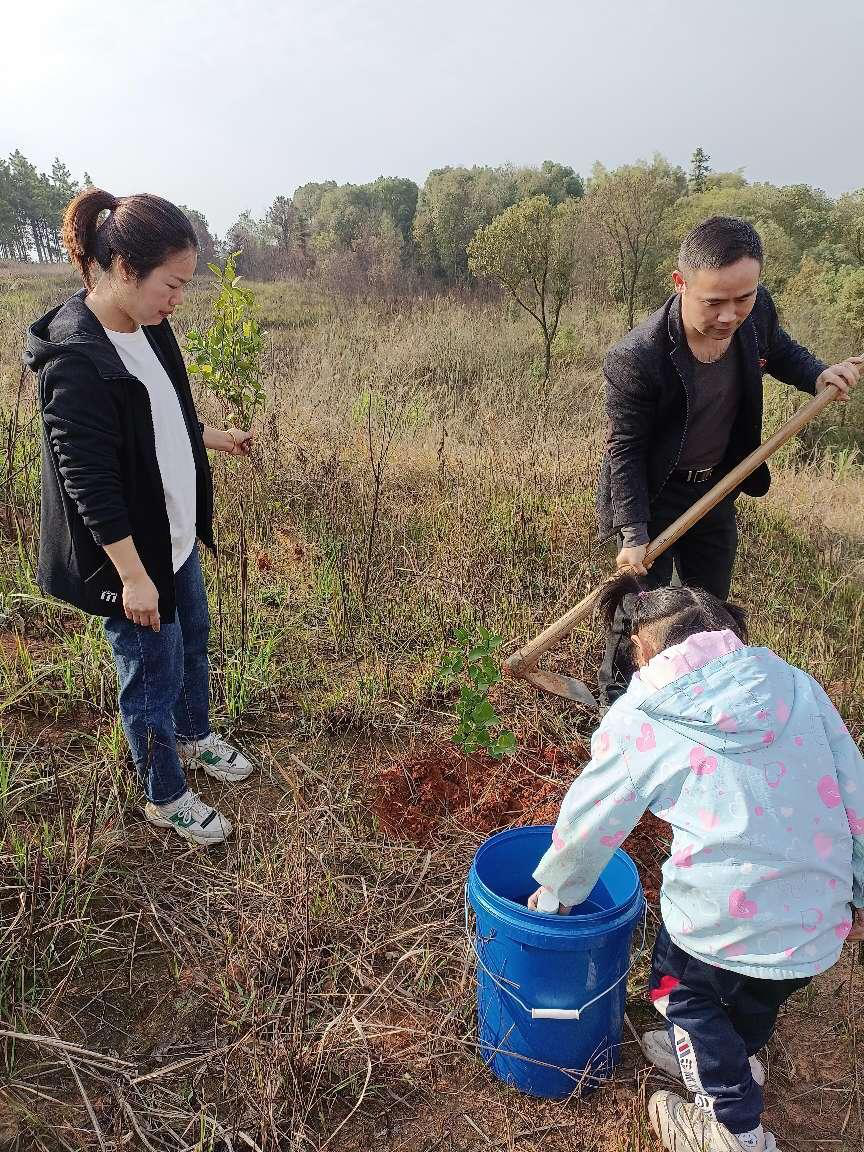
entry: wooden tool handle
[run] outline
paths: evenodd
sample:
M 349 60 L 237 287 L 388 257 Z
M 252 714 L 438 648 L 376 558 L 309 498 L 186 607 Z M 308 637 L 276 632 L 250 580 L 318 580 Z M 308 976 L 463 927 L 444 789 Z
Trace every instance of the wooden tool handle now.
M 644 562 L 647 567 L 679 539 L 699 520 L 735 489 L 782 445 L 824 410 L 838 396 L 838 388 L 829 384 L 825 389 L 803 406 L 774 434 L 743 460 L 656 538 L 647 549 Z M 515 675 L 531 670 L 546 651 L 571 632 L 577 623 L 590 614 L 605 581 L 545 629 L 533 640 L 505 660 L 506 670 Z

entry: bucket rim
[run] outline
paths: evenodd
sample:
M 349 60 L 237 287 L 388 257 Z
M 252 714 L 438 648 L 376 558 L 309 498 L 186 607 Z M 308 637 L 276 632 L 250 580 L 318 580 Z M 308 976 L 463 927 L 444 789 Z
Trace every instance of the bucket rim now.
M 638 869 L 630 856 L 619 847 L 610 859 L 610 863 L 614 860 L 625 867 L 634 881 L 632 892 L 627 899 L 611 908 L 572 917 L 532 910 L 491 890 L 479 875 L 476 863 L 488 846 L 518 837 L 528 832 L 534 834 L 547 833 L 550 838 L 554 825 L 526 825 L 496 833 L 479 846 L 474 855 L 468 877 L 467 888 L 472 905 L 476 901 L 482 904 L 490 914 L 509 922 L 523 930 L 545 936 L 551 935 L 569 938 L 577 937 L 593 929 L 603 930 L 623 918 L 637 917 L 645 902 Z

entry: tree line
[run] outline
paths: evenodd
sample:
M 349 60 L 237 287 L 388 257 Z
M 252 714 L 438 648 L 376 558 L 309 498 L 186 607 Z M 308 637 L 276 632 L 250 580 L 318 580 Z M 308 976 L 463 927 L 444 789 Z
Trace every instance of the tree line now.
M 501 274 L 508 260 L 525 263 L 525 254 L 506 253 L 507 234 L 536 246 L 539 236 L 558 247 L 545 269 L 554 288 L 549 311 L 530 283 L 523 303 L 536 304 L 546 337 L 553 339 L 563 293 L 574 289 L 604 296 L 622 308 L 629 324 L 665 298 L 681 239 L 696 222 L 714 213 L 745 217 L 758 228 L 766 249 L 765 281 L 800 334 L 823 347 L 864 342 L 864 188 L 834 198 L 806 184 L 780 186 L 748 182 L 741 172 L 713 172 L 707 152 L 696 148 L 687 171 L 660 156 L 608 170 L 598 163 L 584 179 L 567 164 L 547 160 L 538 167 L 449 166 L 432 170 L 421 187 L 409 178 L 383 177 L 361 185 L 313 181 L 276 198 L 260 219 L 244 211 L 221 239 L 213 234 L 203 213 L 186 205 L 206 261 L 240 250 L 238 270 L 250 279 L 313 275 L 336 292 L 393 296 L 488 278 L 508 287 Z M 85 172 L 80 186 L 60 159 L 43 174 L 18 151 L 0 163 L 0 259 L 55 261 L 63 258 L 59 230 L 64 208 L 77 191 L 91 182 Z M 483 256 L 473 240 L 508 211 L 506 226 L 499 224 Z M 568 289 L 561 278 L 566 265 Z
M 0 261 L 56 263 L 67 260 L 61 239 L 63 215 L 70 201 L 83 189 L 94 183 L 86 171 L 81 181 L 76 180 L 67 166 L 59 157 L 54 159 L 50 173 L 41 172 L 17 149 L 5 160 L 0 157 Z M 211 234 L 205 217 L 195 209 L 183 206 L 198 235 L 203 257 L 212 260 L 218 253 L 218 243 Z
M 280 196 L 258 221 L 247 211 L 229 229 L 222 243 L 224 250 L 244 249 L 240 267 L 250 276 L 316 272 L 336 286 L 371 291 L 413 283 L 464 284 L 473 278 L 467 251 L 474 235 L 512 206 L 540 195 L 553 207 L 570 204 L 572 224 L 581 228 L 590 248 L 591 272 L 624 309 L 629 321 L 664 298 L 681 239 L 696 222 L 712 214 L 736 215 L 750 220 L 760 232 L 766 249 L 766 283 L 777 296 L 788 290 L 801 297 L 804 283 L 818 286 L 822 295 L 843 296 L 845 312 L 854 312 L 864 266 L 864 188 L 833 199 L 822 190 L 803 184 L 781 186 L 748 182 L 741 172 L 713 172 L 705 149 L 696 148 L 687 171 L 660 156 L 608 170 L 598 163 L 584 179 L 567 165 L 548 160 L 538 167 L 449 167 L 432 170 L 421 187 L 409 179 L 383 178 L 364 185 L 338 185 L 333 181 L 304 184 L 291 197 Z
M 54 160 L 50 174 L 41 172 L 17 149 L 7 160 L 0 159 L 0 259 L 16 261 L 27 261 L 34 258 L 41 262 L 57 262 L 66 259 L 59 238 L 65 207 L 80 188 L 68 168 L 59 158 Z M 84 183 L 90 183 L 86 173 Z

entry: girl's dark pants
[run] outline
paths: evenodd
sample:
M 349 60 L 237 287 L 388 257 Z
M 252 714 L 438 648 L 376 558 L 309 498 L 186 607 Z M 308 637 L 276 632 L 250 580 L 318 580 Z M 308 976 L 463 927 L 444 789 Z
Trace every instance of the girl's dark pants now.
M 727 497 L 698 522 L 674 545 L 657 559 L 643 580 L 651 588 L 667 586 L 672 582 L 673 564 L 682 584 L 702 588 L 724 601 L 728 598 L 736 554 L 738 538 L 734 498 Z M 607 707 L 625 691 L 632 673 L 630 658 L 630 626 L 631 598 L 627 597 L 619 609 L 607 636 L 605 656 L 597 676 L 601 703 Z M 673 476 L 667 483 L 652 506 L 652 520 L 647 527 L 652 541 L 708 491 L 715 482 L 691 483 Z
M 649 989 L 653 1003 L 669 1022 L 673 1044 L 686 1087 L 696 1095 L 696 1102 L 736 1135 L 753 1129 L 761 1123 L 764 1095 L 752 1076 L 748 1058 L 762 1048 L 773 1035 L 780 1007 L 794 992 L 810 983 L 810 978 L 772 980 L 751 977 L 720 968 L 688 955 L 674 943 L 662 925 L 654 949 Z

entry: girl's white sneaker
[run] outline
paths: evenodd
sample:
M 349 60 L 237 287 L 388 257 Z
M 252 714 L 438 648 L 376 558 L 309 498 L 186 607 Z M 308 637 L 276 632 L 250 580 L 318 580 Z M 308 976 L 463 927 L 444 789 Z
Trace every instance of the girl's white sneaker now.
M 667 1152 L 779 1152 L 774 1136 L 760 1127 L 751 1134 L 755 1139 L 745 1143 L 709 1114 L 695 1104 L 686 1102 L 680 1097 L 670 1092 L 657 1092 L 650 1098 L 648 1106 L 649 1118 L 654 1130 Z
M 253 772 L 253 766 L 243 754 L 212 731 L 208 736 L 196 741 L 177 741 L 177 752 L 184 767 L 201 768 L 211 777 L 221 781 L 230 783 L 244 780 Z
M 652 1064 L 671 1077 L 681 1081 L 682 1077 L 678 1061 L 668 1029 L 659 1029 L 646 1032 L 642 1037 L 642 1048 L 645 1058 Z M 757 1085 L 764 1087 L 767 1078 L 765 1066 L 756 1056 L 750 1056 L 749 1061 L 753 1078 Z
M 229 820 L 207 804 L 194 791 L 188 790 L 180 797 L 170 803 L 158 805 L 148 800 L 143 811 L 149 823 L 160 828 L 172 828 L 184 839 L 202 846 L 208 846 L 224 842 L 234 829 Z

